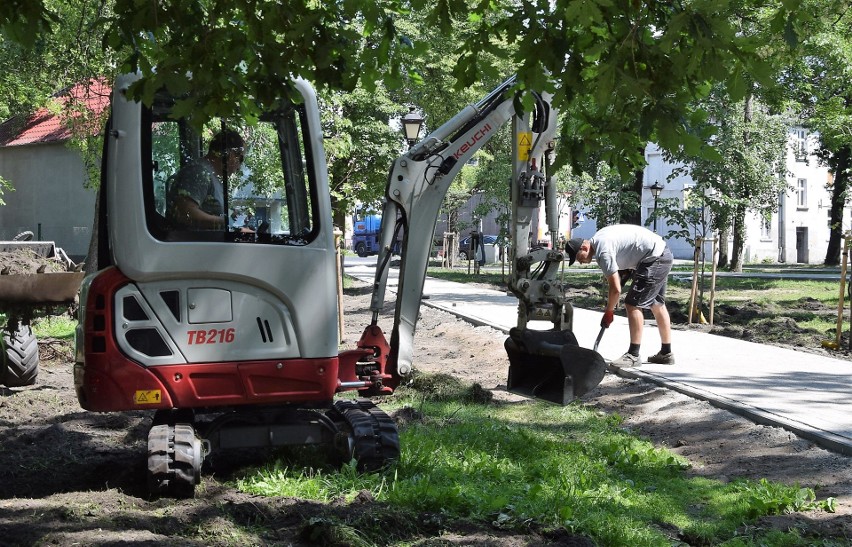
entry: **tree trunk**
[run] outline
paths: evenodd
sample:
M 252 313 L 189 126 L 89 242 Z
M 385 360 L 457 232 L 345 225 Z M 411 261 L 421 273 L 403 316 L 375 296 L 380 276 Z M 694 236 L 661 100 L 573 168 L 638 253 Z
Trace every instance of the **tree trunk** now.
M 742 272 L 743 258 L 745 242 L 745 227 L 746 205 L 748 196 L 748 192 L 744 181 L 735 182 L 735 187 L 739 187 L 741 191 L 737 193 L 737 198 L 741 200 L 733 208 L 733 220 L 732 224 L 733 236 L 733 242 L 731 256 L 730 270 L 734 272 Z M 745 98 L 743 108 L 743 118 L 745 126 L 742 138 L 745 149 L 749 149 L 751 137 L 749 128 L 753 118 L 752 112 L 753 96 L 750 92 Z
M 331 197 L 332 221 L 334 228 L 340 230 L 344 234 L 340 237 L 344 240 L 343 246 L 345 247 L 345 241 L 346 221 L 348 214 L 346 204 L 341 200 L 336 198 L 332 195 Z
M 733 231 L 733 244 L 731 254 L 730 272 L 742 272 L 745 237 L 745 205 L 737 205 L 734 210 L 734 216 L 732 229 Z
M 102 191 L 98 190 L 95 193 L 94 216 L 92 226 L 90 241 L 83 271 L 88 275 L 99 271 L 98 251 L 99 227 L 100 223 L 99 221 Z
M 451 233 L 458 232 L 457 228 L 459 219 L 459 213 L 458 209 L 452 209 L 448 214 L 447 231 Z
M 729 261 L 729 241 L 730 233 L 728 228 L 720 229 L 718 233 L 719 243 L 718 241 L 719 256 L 717 266 L 717 268 L 723 268 L 727 266 Z
M 347 215 L 345 210 L 338 208 L 333 211 L 333 224 L 335 228 L 345 233 Z
M 849 172 L 852 149 L 848 144 L 834 153 L 828 161 L 829 166 L 834 175 L 832 187 L 829 235 L 829 240 L 825 258 L 825 265 L 836 265 L 840 263 L 843 213 L 847 189 L 849 184 Z
M 644 168 L 635 170 L 632 185 L 624 190 L 632 190 L 637 197 L 638 202 L 636 208 L 621 208 L 620 222 L 624 224 L 630 224 L 641 225 L 641 203 L 643 192 L 644 172 Z M 639 153 L 644 157 L 644 148 L 642 148 Z

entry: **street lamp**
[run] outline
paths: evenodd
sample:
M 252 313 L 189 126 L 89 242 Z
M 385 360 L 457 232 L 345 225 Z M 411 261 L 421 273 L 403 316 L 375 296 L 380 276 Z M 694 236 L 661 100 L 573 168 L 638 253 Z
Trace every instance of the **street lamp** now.
M 402 118 L 402 123 L 406 139 L 410 148 L 417 142 L 420 131 L 424 121 L 423 116 L 417 112 L 414 106 L 411 106 L 408 113 Z
M 649 187 L 649 188 L 654 198 L 654 208 L 653 212 L 654 216 L 654 232 L 657 233 L 657 212 L 658 200 L 660 193 L 665 187 L 658 181 Z

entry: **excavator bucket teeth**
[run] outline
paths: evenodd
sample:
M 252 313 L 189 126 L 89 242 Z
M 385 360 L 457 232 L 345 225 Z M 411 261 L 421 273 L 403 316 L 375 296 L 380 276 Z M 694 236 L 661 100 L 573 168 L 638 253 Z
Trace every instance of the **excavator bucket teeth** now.
M 541 331 L 512 329 L 509 337 L 504 344 L 507 351 L 510 363 L 507 387 L 510 392 L 530 397 L 535 397 L 559 404 L 564 405 L 585 394 L 598 385 L 606 373 L 607 365 L 602 356 L 595 351 L 580 347 L 571 331 Z

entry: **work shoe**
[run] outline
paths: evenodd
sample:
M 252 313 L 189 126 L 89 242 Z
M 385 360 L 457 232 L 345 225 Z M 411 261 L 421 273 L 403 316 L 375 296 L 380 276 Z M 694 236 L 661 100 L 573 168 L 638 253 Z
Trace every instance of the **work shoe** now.
M 622 368 L 637 367 L 641 364 L 641 360 L 639 356 L 635 356 L 629 353 L 625 353 L 621 357 L 610 362 L 611 365 Z
M 658 353 L 648 358 L 648 362 L 650 363 L 668 365 L 674 365 L 675 361 L 673 353 L 668 353 L 664 354 L 658 352 Z

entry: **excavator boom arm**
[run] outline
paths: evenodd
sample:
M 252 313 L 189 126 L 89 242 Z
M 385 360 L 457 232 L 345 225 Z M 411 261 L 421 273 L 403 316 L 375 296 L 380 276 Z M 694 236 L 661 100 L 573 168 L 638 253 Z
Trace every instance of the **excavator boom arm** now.
M 468 106 L 452 119 L 434 131 L 393 163 L 387 184 L 381 240 L 371 306 L 374 325 L 384 303 L 391 252 L 398 230 L 402 231 L 401 259 L 393 328 L 391 335 L 388 368 L 391 374 L 404 376 L 411 371 L 413 351 L 413 337 L 417 321 L 434 230 L 440 207 L 454 178 L 475 153 L 496 134 L 499 129 L 511 121 L 515 146 L 513 172 L 516 179 L 530 178 L 529 173 L 545 163 L 544 155 L 553 152 L 553 139 L 556 133 L 556 112 L 549 106 L 549 96 L 535 95 L 536 107 L 532 113 L 519 113 L 513 96 L 507 94 L 514 84 L 513 78 L 503 83 L 477 104 Z

